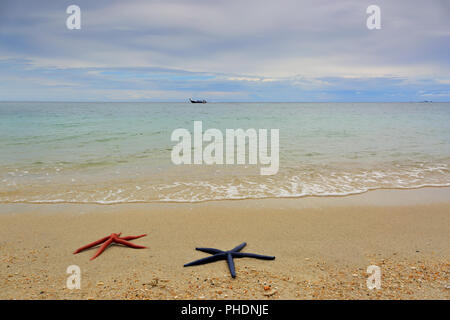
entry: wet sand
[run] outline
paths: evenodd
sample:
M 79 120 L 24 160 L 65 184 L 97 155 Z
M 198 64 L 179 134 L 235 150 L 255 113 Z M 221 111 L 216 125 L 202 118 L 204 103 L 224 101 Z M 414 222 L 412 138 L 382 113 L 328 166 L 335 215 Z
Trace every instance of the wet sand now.
M 78 204 L 0 204 L 0 299 L 449 299 L 450 295 L 450 188 L 426 188 L 414 190 L 379 190 L 360 195 L 341 197 L 223 201 L 196 203 L 98 205 Z M 199 266 L 184 268 L 183 264 L 208 255 L 195 251 L 195 247 L 213 247 L 225 250 L 230 249 L 243 242 L 248 244 L 242 251 L 277 256 L 273 262 L 246 258 L 235 260 L 237 277 L 231 279 L 225 261 Z M 89 260 L 96 248 L 73 256 L 74 249 L 112 233 L 121 231 L 124 236 L 148 233 L 147 237 L 132 241 L 149 248 L 140 250 L 116 246 L 110 247 L 94 261 Z M 66 289 L 67 268 L 70 264 L 81 267 L 81 290 Z M 382 269 L 381 289 L 369 290 L 366 285 L 368 265 L 377 265 Z

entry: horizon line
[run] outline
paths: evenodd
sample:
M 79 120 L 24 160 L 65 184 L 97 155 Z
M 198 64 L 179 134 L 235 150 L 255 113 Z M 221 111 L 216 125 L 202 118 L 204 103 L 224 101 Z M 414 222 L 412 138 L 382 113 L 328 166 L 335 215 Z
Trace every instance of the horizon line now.
M 27 103 L 37 102 L 40 103 L 101 103 L 190 103 L 189 100 L 184 101 L 176 100 L 159 101 L 137 100 L 120 100 L 116 101 L 102 100 L 0 100 L 0 103 L 18 102 Z M 409 100 L 411 101 L 207 101 L 207 103 L 450 103 L 450 100 L 446 101 L 417 100 L 417 101 Z

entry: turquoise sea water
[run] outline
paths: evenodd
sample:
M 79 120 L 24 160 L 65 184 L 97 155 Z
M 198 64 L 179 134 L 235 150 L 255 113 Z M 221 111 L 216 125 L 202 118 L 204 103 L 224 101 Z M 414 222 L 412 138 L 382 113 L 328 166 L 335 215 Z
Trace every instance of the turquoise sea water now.
M 201 201 L 219 199 L 345 195 L 380 188 L 414 188 L 424 186 L 450 186 L 450 103 L 215 103 L 201 104 L 175 103 L 115 103 L 1 102 L 0 107 L 0 202 L 77 202 L 102 203 L 169 201 Z M 170 141 L 171 132 L 177 128 L 186 128 L 192 132 L 194 120 L 203 120 L 203 128 L 234 129 L 263 128 L 280 130 L 280 170 L 275 176 L 261 176 L 257 167 L 249 165 L 187 165 L 175 166 L 170 159 L 171 150 L 175 143 Z

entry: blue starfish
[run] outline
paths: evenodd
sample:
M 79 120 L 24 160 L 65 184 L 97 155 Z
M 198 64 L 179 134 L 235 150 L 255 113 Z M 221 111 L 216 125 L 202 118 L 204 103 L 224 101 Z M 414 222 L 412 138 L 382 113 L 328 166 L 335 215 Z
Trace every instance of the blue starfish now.
M 196 250 L 211 254 L 212 256 L 193 261 L 184 265 L 185 267 L 204 264 L 221 260 L 227 260 L 229 269 L 232 277 L 235 278 L 236 276 L 235 267 L 234 263 L 233 258 L 240 258 L 247 257 L 266 260 L 273 260 L 276 258 L 273 256 L 268 256 L 250 253 L 245 253 L 239 252 L 246 246 L 245 242 L 238 246 L 228 251 L 223 251 L 218 249 L 210 248 L 196 248 Z

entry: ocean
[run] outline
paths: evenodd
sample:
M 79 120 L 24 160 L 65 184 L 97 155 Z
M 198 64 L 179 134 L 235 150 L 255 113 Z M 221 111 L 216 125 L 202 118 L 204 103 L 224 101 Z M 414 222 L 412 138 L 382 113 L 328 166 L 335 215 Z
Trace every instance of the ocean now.
M 0 102 L 0 203 L 95 203 L 106 204 L 140 202 L 193 202 L 234 199 L 351 195 L 382 188 L 413 188 L 450 185 L 450 103 L 214 103 L 200 104 L 178 103 L 106 103 L 32 102 Z M 275 175 L 261 176 L 256 165 L 173 165 L 170 152 L 176 143 L 171 141 L 171 133 L 179 127 L 192 131 L 194 121 L 203 121 L 203 131 L 209 128 L 228 129 L 279 129 L 279 172 Z

